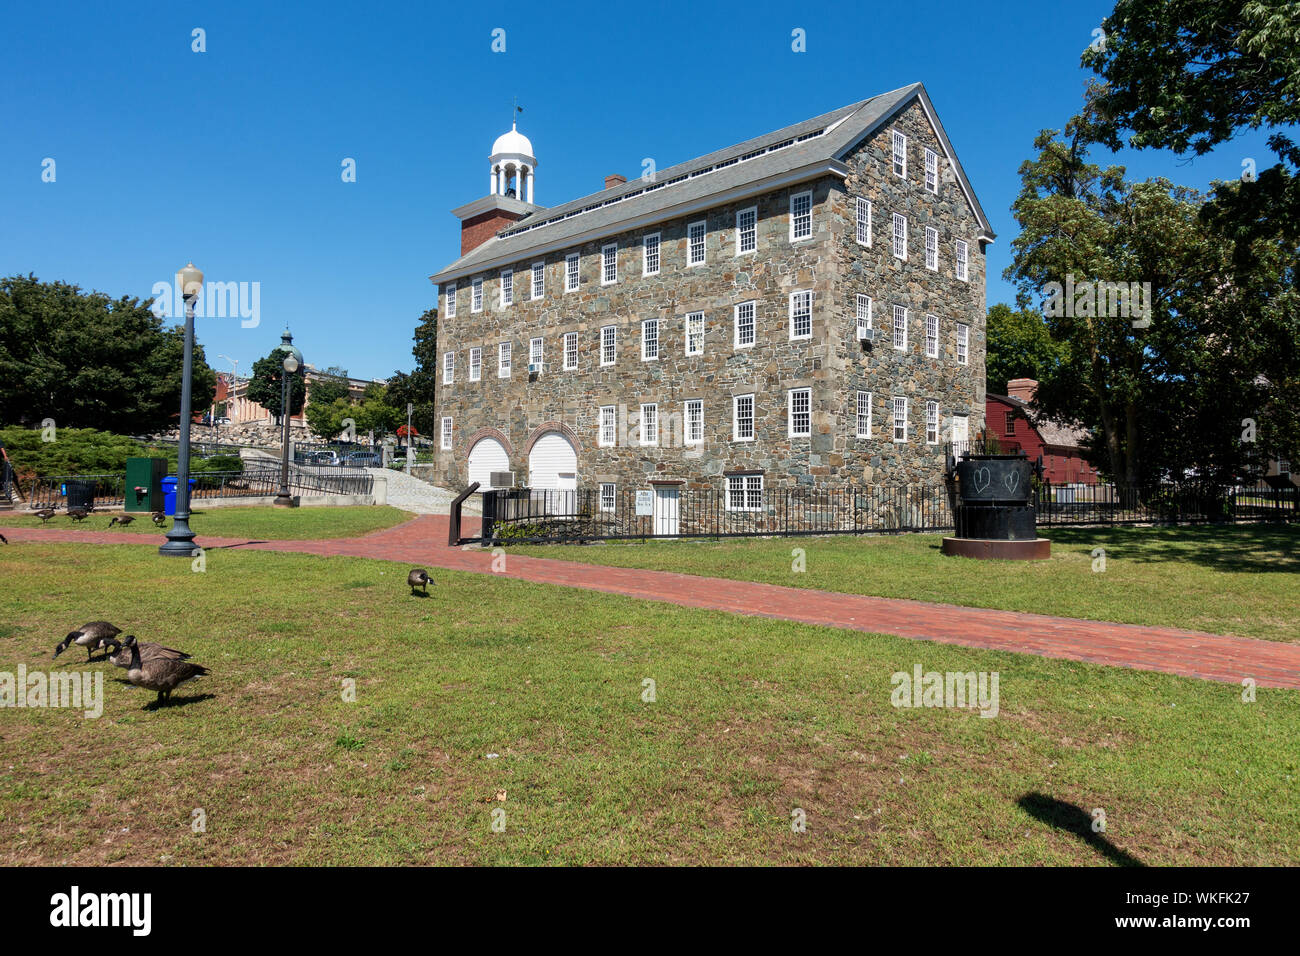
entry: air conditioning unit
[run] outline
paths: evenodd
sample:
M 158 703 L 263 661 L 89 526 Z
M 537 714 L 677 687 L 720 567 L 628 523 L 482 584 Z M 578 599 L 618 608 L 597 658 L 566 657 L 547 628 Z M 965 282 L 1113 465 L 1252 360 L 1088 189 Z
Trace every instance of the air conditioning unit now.
M 529 376 L 536 376 L 541 374 L 543 370 L 543 365 L 540 363 L 530 363 L 528 367 Z
M 858 335 L 859 341 L 866 343 L 874 342 L 878 340 L 878 330 L 870 328 L 859 330 Z
M 499 472 L 495 471 L 490 473 L 489 482 L 491 488 L 511 488 L 515 486 L 515 473 L 512 471 L 505 471 Z

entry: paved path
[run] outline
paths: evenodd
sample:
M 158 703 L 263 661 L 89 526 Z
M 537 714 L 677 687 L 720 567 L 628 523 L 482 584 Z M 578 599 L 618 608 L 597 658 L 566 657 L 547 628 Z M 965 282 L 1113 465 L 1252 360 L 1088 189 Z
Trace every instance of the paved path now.
M 1040 615 L 845 594 L 658 571 L 599 566 L 552 559 L 508 555 L 505 576 L 529 581 L 615 593 L 648 600 L 947 643 L 1133 668 L 1234 683 L 1250 676 L 1261 686 L 1300 688 L 1300 645 L 1168 628 L 1097 622 Z M 447 545 L 448 519 L 445 515 L 423 515 L 396 527 L 355 538 L 299 541 L 253 541 L 200 537 L 202 546 L 375 558 L 480 573 L 491 573 L 492 553 L 477 549 L 452 548 Z M 158 544 L 152 535 L 10 526 L 3 529 L 11 541 Z M 464 531 L 472 534 L 475 519 L 468 519 Z

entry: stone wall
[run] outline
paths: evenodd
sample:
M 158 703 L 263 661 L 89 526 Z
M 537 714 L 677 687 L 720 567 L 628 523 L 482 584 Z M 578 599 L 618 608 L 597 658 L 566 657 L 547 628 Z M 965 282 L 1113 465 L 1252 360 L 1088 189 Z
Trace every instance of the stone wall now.
M 982 421 L 984 388 L 984 262 L 977 223 L 917 103 L 897 119 L 909 138 L 908 180 L 899 180 L 890 172 L 888 125 L 851 156 L 849 182 L 833 176 L 618 236 L 618 281 L 601 285 L 601 240 L 545 256 L 545 295 L 530 299 L 530 259 L 514 264 L 514 305 L 501 307 L 499 273 L 485 273 L 483 312 L 472 313 L 470 276 L 457 282 L 457 316 L 441 315 L 439 327 L 439 415 L 454 418 L 453 450 L 438 452 L 438 481 L 464 488 L 470 442 L 492 428 L 505 435 L 513 469 L 523 482 L 528 473 L 527 446 L 551 422 L 570 429 L 577 449 L 580 486 L 615 481 L 621 490 L 665 478 L 720 491 L 726 471 L 762 470 L 767 485 L 938 484 L 942 476 L 942 447 L 925 445 L 924 399 L 939 400 L 943 418 L 965 409 L 973 436 Z M 896 353 L 886 340 L 865 354 L 854 338 L 854 296 L 859 290 L 873 295 L 879 329 L 893 300 L 912 308 L 908 352 Z M 812 388 L 812 437 L 788 438 L 787 391 L 799 387 Z M 790 341 L 789 293 L 813 290 L 813 337 Z M 813 190 L 813 238 L 790 242 L 790 195 Z M 754 392 L 756 441 L 733 442 L 732 396 Z M 874 244 L 868 249 L 856 244 L 851 196 L 866 194 L 875 201 Z M 887 431 L 889 395 L 912 398 L 910 441 L 896 445 Z M 756 303 L 757 344 L 747 349 L 734 347 L 734 306 L 752 298 Z M 876 393 L 874 438 L 854 439 L 854 396 L 859 387 Z M 909 215 L 909 259 L 901 264 L 890 255 L 888 224 L 895 208 Z M 736 212 L 758 207 L 757 252 L 736 254 Z M 682 447 L 684 402 L 703 400 L 704 442 Z M 597 447 L 598 411 L 603 404 L 619 407 L 619 446 Z M 923 190 L 923 144 L 940 151 L 943 180 L 938 198 Z M 687 224 L 707 220 L 706 263 L 687 266 Z M 685 355 L 685 316 L 698 310 L 705 314 L 704 353 Z M 941 316 L 942 356 L 934 360 L 924 356 L 924 314 L 929 310 Z M 640 404 L 659 404 L 659 445 L 640 445 Z M 941 231 L 939 272 L 924 269 L 924 225 L 937 222 Z M 660 273 L 642 276 L 643 237 L 660 233 Z M 642 321 L 659 319 L 659 360 L 642 361 Z M 953 277 L 953 238 L 969 241 L 970 282 Z M 600 366 L 600 329 L 608 324 L 618 327 L 616 363 Z M 955 364 L 955 319 L 971 324 L 969 365 Z M 529 380 L 529 338 L 543 336 L 545 372 Z M 564 291 L 565 255 L 580 252 L 579 289 Z M 570 331 L 578 335 L 578 368 L 563 370 L 563 336 Z M 509 379 L 498 378 L 498 342 L 512 342 L 513 373 Z M 482 347 L 482 380 L 469 381 L 469 350 Z M 456 351 L 455 381 L 442 382 L 442 355 Z

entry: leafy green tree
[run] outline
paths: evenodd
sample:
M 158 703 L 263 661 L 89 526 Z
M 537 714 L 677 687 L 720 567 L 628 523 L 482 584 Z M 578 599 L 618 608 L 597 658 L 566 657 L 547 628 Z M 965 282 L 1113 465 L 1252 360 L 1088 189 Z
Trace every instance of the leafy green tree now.
M 405 409 L 408 402 L 414 405 L 412 424 L 420 434 L 431 435 L 436 432 L 437 424 L 436 405 L 438 360 L 437 353 L 437 309 L 429 309 L 421 317 L 415 329 L 412 353 L 416 360 L 415 369 L 410 373 L 395 372 L 389 380 L 387 388 L 388 401 L 392 406 L 401 410 L 402 425 L 405 423 Z
M 150 310 L 150 302 L 130 297 L 115 299 L 62 282 L 42 283 L 34 275 L 0 278 L 0 423 L 34 424 L 51 417 L 59 427 L 85 427 L 125 433 L 143 433 L 162 430 L 175 424 L 179 417 L 184 343 L 182 327 L 168 326 Z M 202 348 L 196 343 L 193 353 L 192 409 L 208 408 L 216 391 L 216 375 L 206 363 Z
M 350 405 L 350 396 L 347 370 L 334 365 L 318 375 L 309 384 L 309 401 L 306 407 L 305 417 L 313 433 L 326 438 L 334 438 L 342 428 L 342 419 L 348 417 L 346 410 Z M 340 415 L 340 408 L 345 410 Z
M 1041 381 L 1049 376 L 1059 360 L 1059 349 L 1052 341 L 1048 328 L 1041 313 L 1031 309 L 1013 310 L 1003 302 L 989 308 L 987 318 L 987 385 L 990 392 L 1006 395 L 1007 383 L 1014 378 L 1030 378 Z
M 281 415 L 281 398 L 284 355 L 277 346 L 269 355 L 257 360 L 254 364 L 247 390 L 247 398 L 264 406 L 278 421 Z M 289 379 L 289 407 L 291 416 L 302 412 L 306 396 L 305 367 L 301 366 Z

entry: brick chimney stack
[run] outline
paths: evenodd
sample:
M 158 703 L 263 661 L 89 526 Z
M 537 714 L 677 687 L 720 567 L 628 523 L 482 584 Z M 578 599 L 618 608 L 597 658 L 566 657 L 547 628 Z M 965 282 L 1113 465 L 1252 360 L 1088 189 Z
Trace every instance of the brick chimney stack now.
M 1033 402 L 1038 385 L 1036 380 L 1028 378 L 1017 378 L 1009 381 L 1007 387 L 1009 397 L 1018 399 L 1028 404 Z
M 605 177 L 605 189 L 609 189 L 621 185 L 626 184 L 627 180 L 626 176 L 619 174 L 613 174 Z

